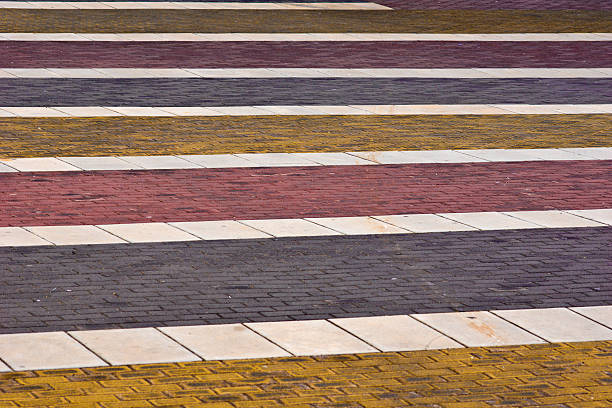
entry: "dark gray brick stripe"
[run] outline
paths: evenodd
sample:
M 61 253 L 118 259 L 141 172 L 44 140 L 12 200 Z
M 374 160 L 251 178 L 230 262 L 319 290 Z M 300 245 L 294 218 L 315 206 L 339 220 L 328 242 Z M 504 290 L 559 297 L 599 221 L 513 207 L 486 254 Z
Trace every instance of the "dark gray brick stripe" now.
M 612 262 L 612 228 L 595 228 L 415 234 L 398 235 L 304 238 L 94 246 L 10 248 L 0 249 L 0 333 L 18 332 L 264 321 L 473 310 L 582 306 L 608 304 L 612 296 L 610 273 Z
M 0 79 L 0 106 L 226 106 L 249 105 L 302 105 L 385 104 L 499 104 L 507 103 L 528 104 L 592 104 L 612 102 L 612 79 L 470 79 L 390 78 L 326 79 L 298 78 L 264 79 L 205 79 L 201 78 L 177 79 L 152 78 L 147 79 Z

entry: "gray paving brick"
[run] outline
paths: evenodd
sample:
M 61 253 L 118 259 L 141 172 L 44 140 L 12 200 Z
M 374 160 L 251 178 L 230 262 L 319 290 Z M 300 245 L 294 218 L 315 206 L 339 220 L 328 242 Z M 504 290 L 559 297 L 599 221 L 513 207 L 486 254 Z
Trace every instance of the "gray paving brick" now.
M 605 305 L 612 296 L 612 283 L 610 279 L 612 227 L 591 228 L 455 232 L 445 233 L 237 240 L 83 246 L 0 248 L 0 333 L 6 333 L 113 328 L 315 319 L 419 313 Z

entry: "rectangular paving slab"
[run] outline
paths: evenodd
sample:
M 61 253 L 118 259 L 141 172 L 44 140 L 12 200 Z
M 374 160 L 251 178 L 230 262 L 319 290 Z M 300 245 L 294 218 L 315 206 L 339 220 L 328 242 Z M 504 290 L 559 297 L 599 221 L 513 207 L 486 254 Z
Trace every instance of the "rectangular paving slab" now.
M 540 226 L 539 225 L 512 217 L 502 213 L 496 212 L 481 212 L 477 213 L 442 213 L 438 215 L 476 228 L 482 230 L 520 229 L 537 228 Z
M 503 213 L 519 219 L 540 225 L 545 227 L 556 228 L 589 227 L 598 227 L 605 226 L 605 224 L 600 223 L 562 211 L 517 211 L 515 212 L 505 212 Z
M 87 331 L 73 331 L 69 334 L 84 344 L 91 350 L 113 365 L 128 364 L 138 364 L 189 361 L 201 360 L 197 356 L 153 328 L 138 328 L 132 329 L 97 330 Z
M 25 229 L 17 227 L 0 227 L 0 247 L 5 246 L 29 246 L 46 245 L 50 245 L 50 242 L 46 241 L 45 240 L 30 232 Z
M 595 321 L 612 329 L 612 306 L 608 305 L 606 306 L 601 306 L 579 307 L 569 308 L 573 311 L 589 318 Z
M 551 308 L 547 309 L 505 310 L 492 311 L 497 315 L 551 342 L 572 342 L 587 341 L 612 340 L 612 330 L 566 308 Z
M 309 320 L 307 321 L 267 322 L 257 323 L 247 323 L 246 326 L 282 347 L 295 355 L 319 355 L 374 352 L 378 350 L 325 320 Z
M 91 225 L 74 225 L 72 226 L 38 226 L 24 228 L 29 231 L 54 244 L 59 245 L 101 244 L 125 243 L 128 242 L 101 229 Z
M 265 220 L 241 220 L 240 222 L 248 226 L 255 228 L 275 237 L 310 236 L 318 236 L 341 235 L 341 233 L 314 223 L 301 219 L 269 219 Z
M 478 346 L 496 346 L 545 343 L 545 341 L 527 332 L 488 312 L 482 311 L 476 312 L 450 313 L 417 314 L 411 315 L 416 319 L 432 327 L 455 340 L 456 340 L 469 347 Z
M 437 331 L 406 315 L 398 315 L 394 316 L 384 316 L 349 318 L 331 319 L 330 321 L 359 338 L 374 346 L 383 352 L 434 349 L 441 349 L 462 347 L 462 345 Z
M 186 326 L 158 328 L 164 333 L 200 356 L 207 360 L 219 360 L 276 357 L 291 356 L 288 352 L 241 324 L 228 324 L 223 325 Z
M 240 239 L 265 238 L 270 238 L 270 235 L 251 227 L 236 221 L 202 221 L 200 222 L 185 222 L 169 223 L 169 224 L 205 240 Z
M 169 225 L 164 223 L 135 223 L 133 224 L 118 224 L 98 225 L 98 227 L 113 234 L 126 241 L 135 243 L 146 242 L 158 242 L 181 241 L 186 241 L 199 240 L 194 236 Z
M 102 366 L 107 364 L 64 332 L 48 332 L 44 333 L 10 334 L 0 335 L 0 358 L 16 371 L 23 370 L 32 370 L 56 368 L 68 368 Z
M 473 231 L 477 229 L 475 228 L 456 221 L 445 218 L 435 214 L 409 214 L 405 215 L 398 215 L 378 216 L 372 217 L 397 226 L 412 232 L 418 233 L 439 232 L 462 231 Z
M 609 225 L 612 225 L 612 209 L 594 209 L 590 210 L 571 210 L 567 212 L 586 218 L 599 222 Z
M 409 233 L 409 231 L 370 217 L 339 217 L 337 218 L 307 218 L 306 220 L 334 230 L 344 234 L 354 235 L 359 234 L 396 234 Z

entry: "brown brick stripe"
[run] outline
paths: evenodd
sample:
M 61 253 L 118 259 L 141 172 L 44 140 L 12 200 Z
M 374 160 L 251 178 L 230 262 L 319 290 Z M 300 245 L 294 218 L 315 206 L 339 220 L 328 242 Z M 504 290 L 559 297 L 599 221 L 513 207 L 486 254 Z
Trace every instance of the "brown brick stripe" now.
M 608 407 L 612 405 L 612 391 L 610 371 L 612 364 L 612 341 L 489 348 L 475 348 L 411 352 L 225 361 L 216 361 L 19 372 L 0 374 L 0 407 L 36 406 L 105 407 L 199 406 L 232 408 L 289 406 L 294 407 L 402 407 L 410 406 L 456 408 L 513 406 L 564 407 Z
M 418 115 L 396 116 L 254 116 L 194 117 L 34 118 L 0 118 L 0 158 L 28 157 L 130 155 L 251 153 L 277 152 L 321 152 L 387 150 L 425 150 L 499 148 L 611 147 L 612 114 L 578 115 Z
M 612 11 L 546 10 L 395 10 L 391 11 L 337 10 L 116 10 L 50 10 L 0 9 L 0 32 L 80 32 L 101 33 L 134 32 L 275 32 L 283 33 L 324 32 L 441 33 L 501 33 L 524 32 L 612 32 Z

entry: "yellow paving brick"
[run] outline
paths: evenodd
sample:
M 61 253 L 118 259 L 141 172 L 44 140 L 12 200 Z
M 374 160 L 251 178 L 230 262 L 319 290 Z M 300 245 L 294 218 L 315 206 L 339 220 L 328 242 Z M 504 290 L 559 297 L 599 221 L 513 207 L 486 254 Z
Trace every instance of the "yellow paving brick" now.
M 0 158 L 60 156 L 153 155 L 288 152 L 319 152 L 393 150 L 425 150 L 499 148 L 599 147 L 612 145 L 612 114 L 586 114 L 582 115 L 489 115 L 319 116 L 147 117 L 67 118 L 0 118 Z M 430 356 L 441 356 L 444 352 L 433 352 Z
M 557 344 L 489 349 L 483 348 L 469 348 L 456 352 L 448 350 L 444 352 L 419 351 L 387 354 L 382 360 L 375 355 L 353 355 L 334 358 L 302 357 L 299 362 L 274 359 L 245 360 L 238 362 L 226 361 L 210 365 L 206 362 L 167 364 L 160 366 L 122 366 L 112 370 L 88 369 L 79 374 L 57 371 L 10 373 L 0 374 L 0 400 L 4 406 L 95 406 L 99 408 L 169 406 L 246 408 L 283 406 L 324 407 L 340 406 L 353 407 L 403 407 L 410 406 L 473 407 L 524 406 L 609 407 L 612 394 L 608 365 L 593 364 L 593 360 L 606 360 L 612 348 L 609 342 L 597 342 L 575 347 Z M 420 371 L 418 376 L 402 367 L 420 367 L 419 362 L 436 362 L 435 368 Z M 69 388 L 52 389 L 52 385 L 73 384 L 77 393 L 52 394 Z M 478 368 L 478 373 L 454 374 L 457 363 L 464 368 Z M 384 378 L 366 378 L 377 372 L 386 373 Z M 33 384 L 25 385 L 20 382 L 28 378 L 37 378 Z M 267 380 L 245 384 L 250 378 Z M 270 370 L 270 367 L 283 367 L 283 370 Z M 499 370 L 501 360 L 505 371 Z M 530 362 L 531 351 L 535 360 Z M 305 365 L 309 374 L 304 376 Z M 339 367 L 344 374 L 336 373 Z

